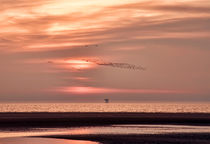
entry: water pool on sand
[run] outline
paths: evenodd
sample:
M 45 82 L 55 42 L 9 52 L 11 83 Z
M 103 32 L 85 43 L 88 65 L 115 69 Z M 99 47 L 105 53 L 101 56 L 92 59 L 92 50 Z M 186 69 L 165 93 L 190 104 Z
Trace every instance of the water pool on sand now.
M 1 138 L 0 140 L 0 144 L 100 144 L 97 142 L 86 141 L 76 140 L 66 140 L 62 139 L 46 138 L 39 138 L 23 137 L 16 137 L 14 138 Z

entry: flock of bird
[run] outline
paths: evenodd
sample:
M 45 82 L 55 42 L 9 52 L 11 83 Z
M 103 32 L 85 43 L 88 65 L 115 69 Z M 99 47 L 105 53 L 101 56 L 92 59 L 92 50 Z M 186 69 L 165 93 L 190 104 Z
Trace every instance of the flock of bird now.
M 137 66 L 133 64 L 126 63 L 122 63 L 110 62 L 105 62 L 101 60 L 95 60 L 83 59 L 87 62 L 91 62 L 97 64 L 97 65 L 108 66 L 116 68 L 130 69 L 133 70 L 145 70 L 147 69 L 141 66 Z
M 106 62 L 102 60 L 98 59 L 81 59 L 84 61 L 93 63 L 99 65 L 103 66 L 107 66 L 117 68 L 127 69 L 136 70 L 145 70 L 147 69 L 141 66 L 138 66 L 133 64 L 125 63 L 110 62 Z M 48 63 L 55 63 L 52 61 L 48 61 Z M 89 45 L 85 45 L 85 47 L 89 47 Z M 92 46 L 98 47 L 98 45 L 94 45 Z

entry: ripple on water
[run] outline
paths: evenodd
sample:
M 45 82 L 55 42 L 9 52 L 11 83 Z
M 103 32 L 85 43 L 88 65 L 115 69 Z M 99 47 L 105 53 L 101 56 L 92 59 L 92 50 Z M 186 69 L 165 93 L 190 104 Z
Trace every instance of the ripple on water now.
M 0 104 L 0 112 L 168 112 L 177 113 L 181 112 L 186 113 L 190 112 L 191 113 L 210 113 L 210 104 L 208 103 L 111 103 L 107 104 L 101 103 L 53 103 L 26 103 L 28 104 L 22 103 L 12 103 L 8 104 L 4 103 L 5 104 Z

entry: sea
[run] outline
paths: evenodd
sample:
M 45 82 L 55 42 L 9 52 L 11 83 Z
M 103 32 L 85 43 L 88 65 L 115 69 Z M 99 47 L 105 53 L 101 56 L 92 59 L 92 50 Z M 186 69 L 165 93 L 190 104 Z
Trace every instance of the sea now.
M 210 113 L 210 103 L 0 103 L 0 112 L 146 112 L 155 113 L 159 112 L 164 113 Z

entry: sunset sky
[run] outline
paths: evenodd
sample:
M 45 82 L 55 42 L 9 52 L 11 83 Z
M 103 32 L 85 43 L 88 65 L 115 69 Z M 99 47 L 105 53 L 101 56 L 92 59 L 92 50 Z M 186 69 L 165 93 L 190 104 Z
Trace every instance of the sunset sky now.
M 133 102 L 156 101 L 168 101 L 172 102 L 177 101 L 183 102 L 200 101 L 210 102 L 210 0 L 0 0 L 0 102 L 103 102 L 103 98 L 109 98 L 113 102 Z

